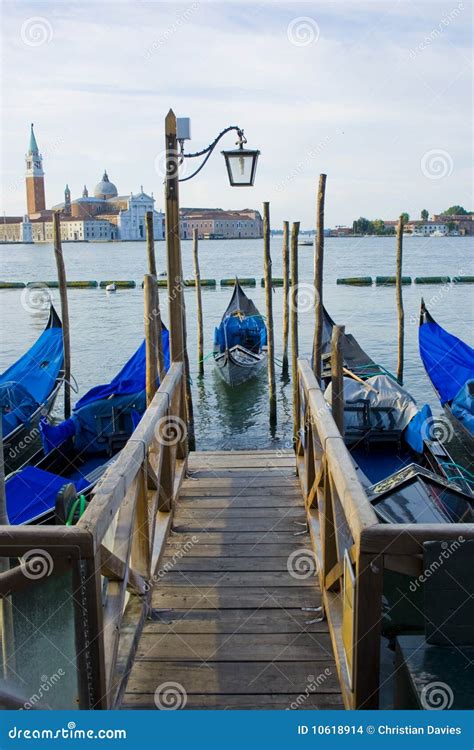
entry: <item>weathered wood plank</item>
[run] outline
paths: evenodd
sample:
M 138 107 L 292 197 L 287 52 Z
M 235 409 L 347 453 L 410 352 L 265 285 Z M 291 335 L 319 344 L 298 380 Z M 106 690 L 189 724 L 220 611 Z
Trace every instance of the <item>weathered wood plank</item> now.
M 309 536 L 306 532 L 302 534 L 299 532 L 304 531 L 304 527 L 295 525 L 294 531 L 271 530 L 271 533 L 259 532 L 232 532 L 222 533 L 217 531 L 209 532 L 198 531 L 185 534 L 173 533 L 168 537 L 167 546 L 182 546 L 188 542 L 192 542 L 196 546 L 200 544 L 207 545 L 238 544 L 242 543 L 247 545 L 249 544 L 258 545 L 286 543 L 295 544 L 295 548 L 300 546 L 309 542 Z
M 194 482 L 199 481 L 200 486 L 204 488 L 213 488 L 217 487 L 231 489 L 249 487 L 258 487 L 266 489 L 268 487 L 278 487 L 283 491 L 287 486 L 295 488 L 298 486 L 296 478 L 292 475 L 286 474 L 278 470 L 271 472 L 267 470 L 260 472 L 256 472 L 252 475 L 237 475 L 230 477 L 227 476 L 215 477 L 211 472 L 209 477 L 199 477 L 194 474 Z M 192 480 L 187 479 L 185 484 L 187 488 L 192 486 Z
M 161 569 L 164 570 L 201 572 L 205 571 L 214 572 L 228 572 L 235 571 L 242 572 L 287 571 L 288 561 L 288 556 L 264 557 L 241 556 L 231 557 L 216 556 L 212 557 L 187 557 L 189 556 L 175 557 L 163 557 L 161 561 Z
M 304 526 L 294 518 L 270 518 L 264 517 L 242 518 L 224 517 L 218 516 L 211 518 L 201 518 L 197 516 L 195 517 L 183 518 L 179 521 L 175 520 L 173 524 L 173 531 L 178 532 L 187 533 L 196 531 L 197 532 L 208 530 L 219 531 L 223 533 L 232 532 L 275 532 L 279 531 L 294 532 L 303 530 Z
M 230 498 L 245 497 L 252 498 L 263 494 L 266 497 L 274 497 L 278 499 L 289 497 L 297 498 L 301 500 L 301 488 L 298 484 L 281 487 L 282 486 L 274 486 L 262 488 L 260 487 L 242 487 L 238 488 L 214 487 L 204 487 L 199 481 L 193 482 L 186 479 L 180 491 L 180 500 L 191 497 Z
M 286 535 L 291 542 L 269 543 L 206 544 L 204 537 L 199 543 L 194 543 L 186 550 L 185 559 L 205 557 L 210 558 L 222 558 L 223 560 L 252 558 L 258 558 L 259 563 L 267 558 L 281 555 L 286 557 L 297 548 L 304 548 L 310 550 L 309 540 L 307 535 L 295 538 L 291 535 Z M 168 544 L 165 551 L 166 557 L 176 560 L 181 559 L 181 545 L 177 542 Z M 262 542 L 267 542 L 266 537 Z M 193 538 L 187 536 L 188 540 Z
M 260 570 L 249 572 L 228 572 L 220 571 L 216 572 L 206 571 L 178 571 L 174 569 L 168 572 L 163 571 L 159 581 L 159 586 L 175 587 L 190 586 L 206 590 L 211 587 L 260 587 L 271 588 L 279 586 L 291 587 L 316 586 L 316 579 L 314 575 L 307 578 L 294 578 L 287 570 L 266 572 Z
M 147 632 L 184 634 L 191 633 L 228 634 L 236 632 L 257 635 L 263 633 L 292 633 L 309 632 L 314 633 L 327 632 L 327 625 L 326 621 L 316 622 L 314 614 L 300 609 L 280 608 L 273 609 L 229 609 L 209 610 L 193 609 L 185 611 L 177 610 L 151 610 L 150 617 L 146 624 Z
M 222 509 L 226 508 L 233 509 L 260 509 L 303 508 L 300 493 L 294 493 L 294 495 L 263 495 L 243 496 L 239 495 L 230 497 L 185 496 L 181 497 L 178 506 L 179 510 L 190 509 Z
M 217 509 L 209 509 L 193 506 L 182 506 L 181 503 L 175 515 L 175 524 L 188 519 L 194 519 L 200 522 L 215 518 L 224 519 L 230 519 L 241 518 L 248 519 L 250 524 L 255 518 L 270 518 L 274 519 L 293 518 L 303 521 L 307 515 L 302 507 L 279 508 L 236 508 L 232 507 Z
M 294 694 L 264 695 L 236 695 L 188 695 L 185 710 L 191 710 L 288 710 L 309 710 L 313 709 L 336 710 L 343 710 L 343 705 L 340 696 L 336 693 L 319 693 L 315 694 L 295 693 Z M 129 710 L 156 710 L 156 705 L 153 694 L 131 693 L 126 694 L 121 708 Z
M 136 660 L 186 661 L 200 659 L 207 661 L 261 661 L 286 662 L 332 658 L 330 638 L 327 633 L 273 634 L 261 634 L 256 638 L 254 634 L 187 634 L 185 639 L 180 635 L 150 633 L 145 626 L 136 654 Z
M 321 603 L 321 595 L 313 586 L 288 587 L 282 586 L 270 588 L 260 587 L 222 587 L 218 588 L 204 587 L 200 591 L 193 586 L 172 588 L 163 586 L 153 591 L 152 606 L 157 609 L 188 609 L 193 606 L 201 609 L 268 608 L 283 607 L 287 608 L 306 607 L 318 607 Z
M 339 686 L 333 658 L 281 664 L 276 665 L 269 662 L 206 663 L 189 661 L 185 662 L 168 661 L 164 662 L 145 661 L 136 663 L 132 670 L 126 693 L 154 693 L 159 685 L 168 681 L 179 682 L 188 694 L 212 695 L 233 694 L 286 694 L 290 691 L 297 694 L 303 693 L 313 681 L 321 675 L 320 684 L 315 686 L 314 694 L 325 693 L 339 693 Z

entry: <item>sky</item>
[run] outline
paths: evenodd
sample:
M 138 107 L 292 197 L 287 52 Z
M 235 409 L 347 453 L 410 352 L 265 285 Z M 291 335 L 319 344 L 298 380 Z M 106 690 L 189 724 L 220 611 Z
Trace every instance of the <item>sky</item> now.
M 81 195 L 85 183 L 91 194 L 105 167 L 121 195 L 144 190 L 155 195 L 157 208 L 163 208 L 164 119 L 171 106 L 178 117 L 191 117 L 192 139 L 186 146 L 190 152 L 206 147 L 223 128 L 234 123 L 245 130 L 249 146 L 261 150 L 254 188 L 230 188 L 219 146 L 199 176 L 181 185 L 181 206 L 257 208 L 269 200 L 272 228 L 278 228 L 283 220 L 298 221 L 306 228 L 314 227 L 318 174 L 327 173 L 326 226 L 349 225 L 358 217 L 394 219 L 405 210 L 415 219 L 424 207 L 434 214 L 456 203 L 472 210 L 472 122 L 470 32 L 473 6 L 465 0 L 334 1 L 306 3 L 269 0 L 246 2 L 193 0 L 172 3 L 155 0 L 71 0 L 67 2 L 4 0 L 2 7 L 2 213 L 18 215 L 25 213 L 24 160 L 32 121 L 44 162 L 47 207 L 62 201 L 66 182 L 75 198 Z M 230 149 L 236 140 L 231 132 L 220 143 Z

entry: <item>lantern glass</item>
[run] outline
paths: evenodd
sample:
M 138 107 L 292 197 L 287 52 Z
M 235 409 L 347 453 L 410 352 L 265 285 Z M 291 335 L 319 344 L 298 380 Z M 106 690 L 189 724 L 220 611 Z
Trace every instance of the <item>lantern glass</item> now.
M 229 180 L 231 186 L 253 186 L 255 177 L 257 162 L 260 151 L 239 148 L 234 150 L 222 151 L 225 159 Z

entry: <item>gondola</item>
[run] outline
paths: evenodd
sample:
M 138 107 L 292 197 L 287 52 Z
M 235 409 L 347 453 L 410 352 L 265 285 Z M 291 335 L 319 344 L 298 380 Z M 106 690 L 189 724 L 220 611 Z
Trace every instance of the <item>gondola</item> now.
M 137 425 L 146 408 L 145 377 L 146 351 L 144 341 L 117 375 L 108 384 L 96 386 L 90 390 L 76 403 L 71 417 L 55 426 L 44 421 L 40 425 L 43 447 L 42 456 L 36 465 L 27 466 L 6 478 L 6 490 L 7 512 L 10 524 L 15 525 L 33 523 L 71 523 L 84 506 L 95 486 L 106 470 L 116 459 Z M 169 368 L 169 333 L 164 327 L 162 333 L 165 368 Z
M 247 297 L 236 279 L 232 297 L 219 326 L 215 329 L 214 344 L 214 359 L 219 373 L 225 382 L 231 386 L 237 386 L 258 375 L 266 363 L 267 351 L 267 333 L 264 321 L 253 301 Z
M 426 371 L 439 400 L 456 434 L 470 456 L 474 454 L 474 349 L 436 323 L 422 300 L 421 305 L 419 333 L 419 345 L 420 355 Z
M 359 477 L 381 521 L 395 523 L 444 523 L 474 521 L 472 492 L 469 480 L 455 463 L 441 442 L 431 438 L 429 428 L 433 420 L 429 404 L 419 409 L 411 396 L 384 367 L 373 361 L 351 334 L 343 334 L 341 345 L 345 369 L 344 384 L 344 438 L 352 457 Z M 331 377 L 330 364 L 331 338 L 334 322 L 325 309 L 323 313 L 322 361 L 322 377 L 326 401 L 331 404 Z
M 41 448 L 41 438 L 39 430 L 40 419 L 51 412 L 64 378 L 64 357 L 62 323 L 52 304 L 47 324 L 43 332 L 32 346 L 12 365 L 0 375 L 0 406 L 2 418 L 3 445 L 5 472 L 7 474 L 30 462 Z

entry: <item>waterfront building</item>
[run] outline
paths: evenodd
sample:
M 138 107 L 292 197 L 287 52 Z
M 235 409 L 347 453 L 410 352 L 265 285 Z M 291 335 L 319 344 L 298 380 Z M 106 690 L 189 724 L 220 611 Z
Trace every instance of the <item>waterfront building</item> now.
M 197 228 L 199 239 L 218 239 L 259 238 L 263 237 L 263 222 L 260 212 L 254 209 L 232 210 L 198 208 L 194 209 L 184 207 L 180 212 L 180 233 L 182 239 L 190 239 L 193 234 L 193 230 Z

